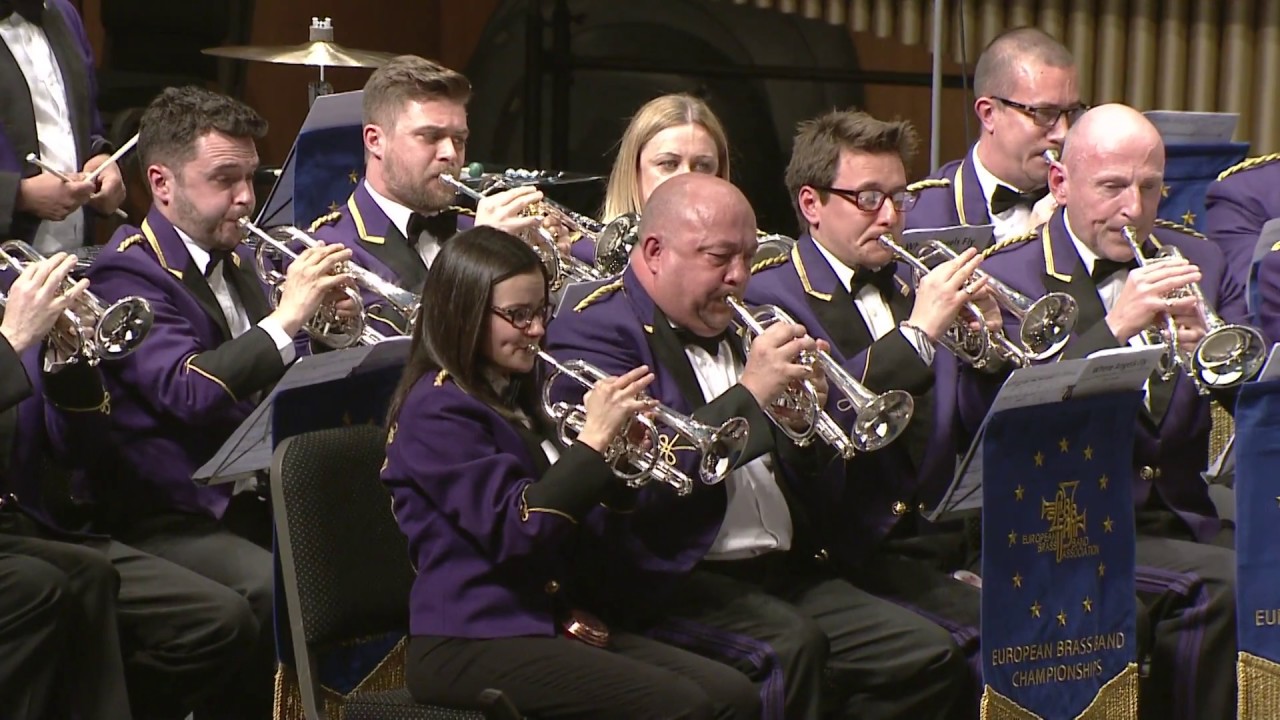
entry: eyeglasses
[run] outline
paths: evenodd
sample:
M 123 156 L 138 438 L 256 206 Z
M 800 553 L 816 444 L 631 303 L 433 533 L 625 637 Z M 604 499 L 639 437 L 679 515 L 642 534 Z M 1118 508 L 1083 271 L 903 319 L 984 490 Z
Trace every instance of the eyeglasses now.
M 545 327 L 553 315 L 553 308 L 548 304 L 543 304 L 536 308 L 531 308 L 527 306 L 520 306 L 512 308 L 491 307 L 492 312 L 505 320 L 517 330 L 525 330 L 530 327 L 535 319 L 541 320 L 543 326 Z
M 1062 116 L 1066 114 L 1068 125 L 1075 123 L 1083 113 L 1090 108 L 1084 104 L 1079 104 L 1065 108 L 1050 106 L 1031 106 L 995 96 L 991 98 L 1030 117 L 1035 125 L 1045 128 L 1053 128 Z
M 916 193 L 905 190 L 890 194 L 876 189 L 856 190 L 831 187 L 821 187 L 813 186 L 815 190 L 830 193 L 852 203 L 862 211 L 870 213 L 879 211 L 886 200 L 891 200 L 895 209 L 900 212 L 908 211 L 913 207 L 917 199 Z

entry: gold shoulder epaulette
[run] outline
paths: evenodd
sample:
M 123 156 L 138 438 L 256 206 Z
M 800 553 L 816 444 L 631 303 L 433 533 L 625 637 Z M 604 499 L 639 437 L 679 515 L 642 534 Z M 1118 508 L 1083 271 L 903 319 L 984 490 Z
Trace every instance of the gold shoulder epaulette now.
M 590 306 L 611 294 L 622 289 L 624 284 L 624 280 L 620 277 L 612 282 L 601 286 L 595 289 L 575 305 L 573 309 L 574 312 L 582 312 Z
M 117 248 L 117 252 L 120 253 L 135 245 L 142 244 L 145 240 L 143 233 L 138 233 L 128 237 L 121 241 Z
M 1199 232 L 1188 226 L 1161 218 L 1155 218 L 1155 226 L 1175 230 L 1200 239 L 1207 240 L 1207 236 Z
M 1272 153 L 1270 154 L 1247 158 L 1223 171 L 1217 176 L 1217 180 L 1220 181 L 1235 173 L 1272 162 L 1280 158 L 1280 153 Z
M 438 387 L 443 385 L 445 381 L 449 376 L 449 372 L 446 370 L 440 370 L 437 374 L 434 380 L 434 386 Z
M 754 275 L 759 272 L 769 268 L 784 264 L 790 261 L 790 254 L 782 254 L 767 258 L 756 263 L 750 269 L 750 273 Z
M 906 187 L 906 191 L 911 192 L 918 192 L 922 190 L 933 188 L 943 188 L 951 186 L 951 181 L 946 178 L 926 178 L 910 184 Z
M 984 259 L 1008 247 L 1035 239 L 1039 236 L 1039 230 L 1038 228 L 1016 236 L 1008 237 L 986 248 L 981 254 Z
M 309 226 L 307 231 L 312 234 L 321 227 L 335 221 L 339 220 L 342 216 L 341 211 L 334 211 L 316 218 Z
M 473 217 L 476 215 L 475 210 L 466 207 L 460 206 L 450 206 L 447 211 L 457 212 L 456 213 Z

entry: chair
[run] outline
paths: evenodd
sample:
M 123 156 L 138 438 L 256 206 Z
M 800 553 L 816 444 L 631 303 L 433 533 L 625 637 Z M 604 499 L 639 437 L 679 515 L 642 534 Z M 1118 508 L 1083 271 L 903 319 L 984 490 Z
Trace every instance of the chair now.
M 318 674 L 320 653 L 362 639 L 404 633 L 408 627 L 408 596 L 415 576 L 408 554 L 407 543 L 392 514 L 389 493 L 379 480 L 379 470 L 384 458 L 385 432 L 379 427 L 363 425 L 309 432 L 286 439 L 277 449 L 271 468 L 271 489 L 285 598 L 303 709 L 308 720 L 325 718 L 325 692 Z M 403 687 L 381 692 L 355 690 L 343 697 L 338 710 L 345 720 L 388 718 L 411 720 L 505 720 L 511 716 L 509 702 L 498 691 L 487 691 L 481 699 L 484 713 L 417 705 Z

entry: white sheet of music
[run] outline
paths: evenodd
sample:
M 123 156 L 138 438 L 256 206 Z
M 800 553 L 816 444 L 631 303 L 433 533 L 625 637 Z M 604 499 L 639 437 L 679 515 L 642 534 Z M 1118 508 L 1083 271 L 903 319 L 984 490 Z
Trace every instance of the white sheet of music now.
M 905 230 L 901 236 L 901 243 L 905 248 L 914 249 L 931 240 L 940 240 L 958 253 L 973 246 L 983 251 L 993 243 L 995 226 L 991 223 L 981 225 L 962 225 L 934 228 L 918 228 Z

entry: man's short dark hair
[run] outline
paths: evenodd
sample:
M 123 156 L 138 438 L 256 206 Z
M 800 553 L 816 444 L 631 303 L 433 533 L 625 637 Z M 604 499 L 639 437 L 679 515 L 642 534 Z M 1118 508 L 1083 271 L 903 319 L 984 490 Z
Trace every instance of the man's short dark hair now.
M 1031 62 L 1054 68 L 1071 68 L 1075 66 L 1074 56 L 1063 44 L 1043 31 L 1033 27 L 1018 27 L 1000 34 L 990 42 L 980 55 L 975 67 L 974 78 L 974 90 L 978 97 L 1008 97 L 1013 92 L 1016 71 L 1024 63 Z
M 157 163 L 177 170 L 194 157 L 196 140 L 211 132 L 219 132 L 234 138 L 260 139 L 266 135 L 268 124 L 254 109 L 234 98 L 196 86 L 166 88 L 148 105 L 140 121 L 138 153 L 143 169 Z
M 394 126 L 396 119 L 410 101 L 448 100 L 466 105 L 470 97 L 471 87 L 465 76 L 434 61 L 412 55 L 402 55 L 392 59 L 374 72 L 364 86 L 363 99 L 363 122 L 387 128 Z

